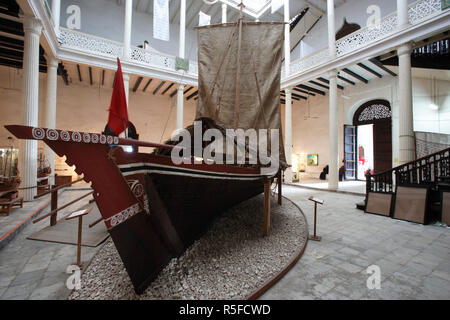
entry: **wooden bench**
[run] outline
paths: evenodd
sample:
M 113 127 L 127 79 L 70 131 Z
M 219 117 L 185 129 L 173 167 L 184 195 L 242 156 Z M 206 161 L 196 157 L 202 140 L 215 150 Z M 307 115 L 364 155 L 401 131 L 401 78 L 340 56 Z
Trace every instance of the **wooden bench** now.
M 23 197 L 18 197 L 10 200 L 6 199 L 0 199 L 0 205 L 1 209 L 0 210 L 0 216 L 7 216 L 10 214 L 11 208 L 15 207 L 15 206 L 23 208 Z

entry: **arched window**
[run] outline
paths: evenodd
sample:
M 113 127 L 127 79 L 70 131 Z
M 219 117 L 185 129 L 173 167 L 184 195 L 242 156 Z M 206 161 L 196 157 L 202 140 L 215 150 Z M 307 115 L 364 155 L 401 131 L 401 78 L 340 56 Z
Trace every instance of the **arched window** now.
M 365 103 L 358 108 L 354 115 L 353 120 L 353 125 L 357 125 L 370 124 L 380 122 L 390 121 L 392 116 L 390 104 L 387 100 L 372 100 Z

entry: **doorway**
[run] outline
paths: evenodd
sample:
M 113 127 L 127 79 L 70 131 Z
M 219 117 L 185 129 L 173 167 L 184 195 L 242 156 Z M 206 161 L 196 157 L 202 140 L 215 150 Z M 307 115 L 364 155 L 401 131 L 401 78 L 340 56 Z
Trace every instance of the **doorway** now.
M 372 173 L 378 173 L 392 168 L 392 149 L 391 108 L 390 103 L 386 100 L 372 100 L 361 105 L 354 114 L 353 121 L 353 125 L 348 125 L 344 126 L 344 148 L 345 174 L 346 179 L 365 180 L 365 175 L 368 170 Z

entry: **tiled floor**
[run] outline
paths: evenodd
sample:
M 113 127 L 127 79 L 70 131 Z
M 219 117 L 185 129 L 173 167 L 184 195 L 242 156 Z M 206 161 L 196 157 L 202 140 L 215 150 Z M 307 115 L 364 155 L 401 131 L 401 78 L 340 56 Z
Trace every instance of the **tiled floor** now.
M 445 227 L 426 226 L 365 213 L 355 208 L 355 203 L 360 202 L 364 197 L 345 194 L 312 190 L 286 186 L 284 190 L 284 195 L 296 202 L 306 215 L 311 233 L 313 229 L 313 203 L 307 200 L 310 195 L 323 199 L 325 204 L 318 207 L 318 233 L 322 238 L 321 242 L 309 241 L 303 256 L 290 272 L 263 295 L 261 299 L 450 299 L 450 229 Z M 381 289 L 368 289 L 367 280 L 372 274 L 367 274 L 367 268 L 372 265 L 379 266 L 381 273 Z
M 58 299 L 64 296 L 68 291 L 65 285 L 67 279 L 70 275 L 65 272 L 68 265 L 73 264 L 76 260 L 77 247 L 73 245 L 55 243 L 31 240 L 26 239 L 27 236 L 43 228 L 49 224 L 49 217 L 35 224 L 30 223 L 12 240 L 5 247 L 0 250 L 0 299 Z M 83 190 L 77 191 L 65 191 L 59 195 L 59 203 L 61 205 L 84 194 L 89 191 Z M 89 196 L 79 202 L 75 205 L 62 210 L 58 215 L 60 217 L 88 203 Z M 82 246 L 82 261 L 88 261 L 100 246 L 96 248 L 86 247 Z M 43 213 L 44 214 L 51 210 L 47 208 Z M 29 208 L 30 213 L 33 211 Z
M 309 241 L 303 256 L 290 272 L 263 295 L 260 299 L 450 299 L 450 229 L 443 227 L 425 226 L 364 213 L 355 208 L 355 204 L 363 199 L 362 196 L 314 190 L 290 186 L 284 186 L 283 194 L 293 200 L 301 207 L 307 218 L 311 232 L 313 227 L 313 203 L 307 200 L 311 194 L 326 201 L 318 209 L 318 234 L 323 237 L 321 242 Z M 76 246 L 38 241 L 26 240 L 27 236 L 48 224 L 48 218 L 36 224 L 29 223 L 6 247 L 0 250 L 0 299 L 57 299 L 64 298 L 68 291 L 65 284 L 69 274 L 65 273 L 66 268 L 76 260 Z M 369 276 L 366 269 L 371 265 L 380 266 L 381 276 L 381 289 L 368 289 L 366 284 Z M 61 196 L 61 203 L 66 202 L 85 193 L 85 191 L 65 191 Z M 83 247 L 82 252 L 83 261 L 89 260 L 101 246 L 95 248 Z M 86 203 L 80 201 L 80 206 Z

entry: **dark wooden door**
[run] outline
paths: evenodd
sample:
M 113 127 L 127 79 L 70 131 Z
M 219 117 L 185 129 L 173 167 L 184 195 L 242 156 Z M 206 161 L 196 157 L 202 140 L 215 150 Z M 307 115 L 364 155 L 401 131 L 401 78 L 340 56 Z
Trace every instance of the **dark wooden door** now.
M 373 130 L 374 152 L 374 172 L 376 173 L 384 171 L 392 168 L 392 137 L 391 120 L 390 118 L 383 121 L 378 121 L 374 123 Z
M 356 167 L 357 163 L 356 158 L 356 126 L 344 125 L 344 151 L 345 179 L 357 179 L 356 172 Z

